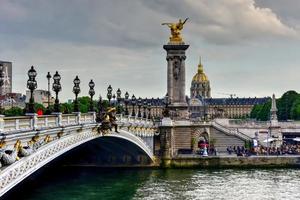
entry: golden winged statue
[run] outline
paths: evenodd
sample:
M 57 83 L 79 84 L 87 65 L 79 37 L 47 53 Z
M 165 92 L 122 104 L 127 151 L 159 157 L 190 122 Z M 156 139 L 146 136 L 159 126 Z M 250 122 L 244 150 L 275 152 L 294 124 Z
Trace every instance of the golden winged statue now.
M 171 32 L 171 37 L 169 38 L 171 43 L 182 43 L 183 41 L 182 37 L 181 36 L 180 32 L 183 28 L 183 26 L 186 22 L 188 19 L 187 17 L 183 22 L 180 18 L 178 23 L 162 23 L 162 25 L 166 25 L 170 28 Z

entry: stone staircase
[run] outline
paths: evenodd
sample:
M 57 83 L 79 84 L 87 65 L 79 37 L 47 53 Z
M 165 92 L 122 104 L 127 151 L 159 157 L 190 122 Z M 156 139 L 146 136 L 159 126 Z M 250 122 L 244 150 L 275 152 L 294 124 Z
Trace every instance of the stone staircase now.
M 250 137 L 244 134 L 236 129 L 229 129 L 220 124 L 216 122 L 212 122 L 212 127 L 210 135 L 211 139 L 215 139 L 215 148 L 216 146 L 218 152 L 226 152 L 228 146 L 238 146 L 244 146 L 246 140 L 251 140 L 251 138 Z

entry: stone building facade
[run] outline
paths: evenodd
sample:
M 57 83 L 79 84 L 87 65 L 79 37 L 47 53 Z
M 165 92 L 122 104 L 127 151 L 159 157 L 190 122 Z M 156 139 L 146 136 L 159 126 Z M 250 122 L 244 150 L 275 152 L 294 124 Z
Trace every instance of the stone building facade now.
M 252 109 L 254 105 L 263 104 L 271 99 L 269 97 L 257 98 L 232 98 L 234 97 L 226 98 L 211 98 L 211 91 L 210 82 L 208 77 L 205 73 L 201 61 L 199 62 L 197 73 L 193 77 L 191 84 L 190 90 L 189 109 L 191 118 L 202 118 L 206 117 L 211 118 L 244 118 L 249 117 Z

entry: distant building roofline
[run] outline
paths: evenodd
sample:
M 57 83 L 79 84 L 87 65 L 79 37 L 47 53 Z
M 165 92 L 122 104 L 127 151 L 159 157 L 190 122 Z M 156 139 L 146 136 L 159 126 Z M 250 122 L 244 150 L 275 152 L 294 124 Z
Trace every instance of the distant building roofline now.
M 0 63 L 13 63 L 9 61 L 4 61 L 0 60 Z

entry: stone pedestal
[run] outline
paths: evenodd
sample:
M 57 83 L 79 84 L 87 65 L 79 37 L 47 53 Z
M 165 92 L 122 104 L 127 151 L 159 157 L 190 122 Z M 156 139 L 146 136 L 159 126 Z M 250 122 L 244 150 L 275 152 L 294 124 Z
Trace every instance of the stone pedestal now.
M 185 45 L 184 43 L 176 44 L 170 43 L 162 47 L 167 51 L 167 55 L 166 59 L 168 63 L 167 64 L 167 91 L 169 98 L 170 104 L 169 109 L 170 107 L 170 114 L 172 118 L 182 119 L 183 118 L 188 118 L 188 105 L 186 101 L 185 90 L 185 58 L 186 60 L 185 51 L 188 49 L 189 45 Z
M 173 150 L 172 152 L 173 147 L 172 143 L 173 127 L 173 123 L 172 119 L 168 118 L 164 118 L 163 117 L 162 122 L 160 129 L 160 142 L 161 152 L 160 152 L 162 160 L 163 159 L 169 159 L 173 157 Z
M 283 143 L 283 139 L 281 129 L 281 127 L 277 125 L 278 126 L 272 126 L 272 124 L 269 128 L 269 130 L 271 138 L 274 138 L 275 139 L 273 143 L 275 147 L 280 147 Z
M 53 112 L 52 115 L 56 115 L 56 125 L 58 126 L 62 126 L 62 113 L 60 112 Z
M 32 118 L 31 123 L 31 128 L 32 130 L 36 130 L 38 127 L 37 122 L 38 124 L 38 120 L 37 116 L 39 116 L 35 113 L 27 113 L 24 115 L 29 116 Z

